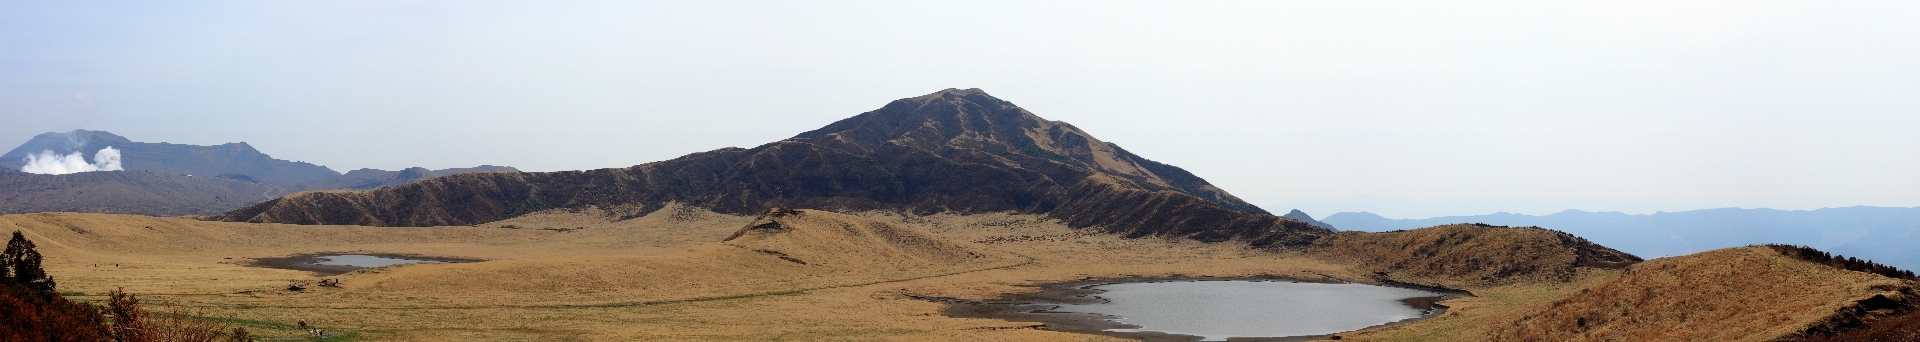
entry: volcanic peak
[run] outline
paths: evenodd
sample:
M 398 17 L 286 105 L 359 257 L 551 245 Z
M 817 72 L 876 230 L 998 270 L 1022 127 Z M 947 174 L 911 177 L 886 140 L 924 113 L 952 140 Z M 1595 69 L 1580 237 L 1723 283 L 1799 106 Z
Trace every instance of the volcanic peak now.
M 727 148 L 627 168 L 537 173 L 469 173 L 425 180 L 388 188 L 357 192 L 317 192 L 291 195 L 212 218 L 226 221 L 395 226 L 469 225 L 501 220 L 547 209 L 634 208 L 618 217 L 638 217 L 673 202 L 731 214 L 757 214 L 776 207 L 819 209 L 829 211 L 887 210 L 913 214 L 1010 212 L 1047 215 L 1075 228 L 1094 228 L 1131 237 L 1155 236 L 1186 237 L 1204 241 L 1242 240 L 1254 245 L 1301 245 L 1331 231 L 1266 213 L 1182 169 L 1142 158 L 1064 123 L 1045 120 L 1019 107 L 978 90 L 947 90 L 929 95 L 897 100 L 877 109 L 787 139 L 748 149 Z
M 800 134 L 789 140 L 812 143 L 852 154 L 871 157 L 889 148 L 905 148 L 929 153 L 951 159 L 966 159 L 974 153 L 984 152 L 990 156 L 986 162 L 1038 170 L 1047 168 L 1034 162 L 1049 162 L 1116 176 L 1149 189 L 1185 192 L 1237 211 L 1262 214 L 1267 212 L 1233 196 L 1180 168 L 1139 157 L 1114 144 L 1103 141 L 1068 123 L 1044 119 L 1012 103 L 992 96 L 977 88 L 950 89 L 926 95 L 896 100 L 879 109 L 835 122 L 820 129 Z

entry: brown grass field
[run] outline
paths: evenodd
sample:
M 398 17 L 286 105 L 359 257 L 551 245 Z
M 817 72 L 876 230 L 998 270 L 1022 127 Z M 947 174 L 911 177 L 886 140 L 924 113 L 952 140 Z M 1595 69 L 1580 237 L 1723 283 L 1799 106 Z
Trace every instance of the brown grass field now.
M 907 216 L 887 213 L 836 213 L 807 210 L 755 218 L 673 205 L 640 218 L 616 222 L 599 210 L 545 212 L 477 226 L 406 228 L 235 223 L 124 215 L 59 213 L 0 216 L 0 230 L 23 230 L 46 257 L 46 268 L 72 298 L 94 302 L 117 286 L 158 305 L 186 308 L 233 319 L 264 337 L 301 337 L 289 324 L 302 319 L 358 340 L 405 341 L 753 341 L 1112 341 L 1116 338 L 1042 330 L 1033 323 L 942 317 L 942 303 L 912 299 L 916 295 L 980 300 L 1036 290 L 1036 284 L 1092 278 L 1273 275 L 1370 281 L 1385 259 L 1353 256 L 1361 248 L 1327 247 L 1349 253 L 1271 252 L 1236 243 L 1204 243 L 1181 239 L 1128 239 L 1076 230 L 1040 216 L 1007 214 Z M 1912 283 L 1867 277 L 1744 248 L 1640 263 L 1623 270 L 1583 266 L 1513 282 L 1474 281 L 1486 274 L 1465 271 L 1456 277 L 1419 274 L 1472 291 L 1476 296 L 1444 302 L 1455 309 L 1439 318 L 1342 335 L 1351 340 L 1496 340 L 1500 338 L 1676 340 L 1717 339 L 1754 340 L 1817 324 L 1852 301 Z M 306 272 L 245 266 L 252 259 L 321 252 L 362 252 L 485 260 L 477 263 L 399 265 L 339 275 L 342 286 L 286 291 L 288 284 L 314 284 L 321 278 Z M 1592 330 L 1573 338 L 1550 330 L 1579 314 L 1593 317 Z M 1647 335 L 1653 329 L 1695 329 L 1704 327 L 1741 331 L 1737 334 Z M 1680 316 L 1654 306 L 1606 311 L 1623 300 L 1704 311 Z M 1724 281 L 1724 287 L 1687 286 L 1701 281 Z M 1749 265 L 1773 265 L 1762 271 L 1743 271 Z M 1793 286 L 1753 286 L 1796 281 Z

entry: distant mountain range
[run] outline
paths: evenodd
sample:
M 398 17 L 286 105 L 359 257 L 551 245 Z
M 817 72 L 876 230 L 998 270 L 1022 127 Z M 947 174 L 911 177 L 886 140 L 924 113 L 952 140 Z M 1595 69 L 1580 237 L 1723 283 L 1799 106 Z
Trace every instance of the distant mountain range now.
M 243 142 L 208 146 L 161 143 L 134 142 L 125 137 L 102 131 L 75 130 L 70 132 L 41 134 L 1 156 L 0 165 L 17 170 L 24 166 L 29 155 L 50 151 L 58 156 L 79 152 L 91 161 L 97 151 L 110 146 L 119 150 L 125 169 L 158 173 L 207 177 L 222 176 L 250 181 L 290 185 L 330 178 L 341 174 L 326 167 L 308 163 L 274 159 Z
M 0 202 L 0 214 L 43 212 L 101 212 L 164 216 L 217 214 L 295 192 L 317 190 L 367 190 L 400 185 L 419 180 L 466 172 L 519 172 L 515 168 L 484 165 L 479 167 L 436 170 L 414 168 L 398 171 L 363 169 L 342 174 L 321 165 L 276 159 L 243 142 L 210 146 L 138 142 L 104 131 L 75 130 L 41 134 L 0 157 Z M 118 150 L 124 171 L 99 171 L 55 175 L 21 172 L 29 155 L 48 153 L 63 155 L 78 153 L 92 163 L 98 152 L 108 147 Z
M 1902 208 L 1856 206 L 1799 211 L 1727 208 L 1635 215 L 1613 212 L 1590 212 L 1571 210 L 1540 216 L 1505 213 L 1420 219 L 1390 219 L 1366 212 L 1341 212 L 1329 216 L 1322 220 L 1347 230 L 1376 231 L 1401 230 L 1460 223 L 1480 223 L 1511 226 L 1535 226 L 1573 233 L 1600 244 L 1645 257 L 1675 256 L 1728 247 L 1772 243 L 1806 245 L 1831 252 L 1870 260 L 1906 269 L 1920 269 L 1920 207 Z
M 1075 227 L 1091 227 L 1131 237 L 1154 236 L 1188 237 L 1203 241 L 1243 240 L 1254 245 L 1304 245 L 1332 231 L 1303 222 L 1271 215 L 1182 169 L 1140 157 L 1064 122 L 1050 121 L 977 89 L 951 89 L 898 101 L 790 138 L 749 149 L 727 148 L 627 168 L 537 173 L 466 173 L 364 192 L 310 192 L 291 195 L 214 217 L 224 221 L 393 226 L 469 225 L 495 221 L 543 210 L 598 208 L 635 218 L 672 202 L 707 208 L 718 212 L 749 215 L 780 207 L 830 210 L 896 210 L 920 214 L 1006 212 L 1043 214 Z

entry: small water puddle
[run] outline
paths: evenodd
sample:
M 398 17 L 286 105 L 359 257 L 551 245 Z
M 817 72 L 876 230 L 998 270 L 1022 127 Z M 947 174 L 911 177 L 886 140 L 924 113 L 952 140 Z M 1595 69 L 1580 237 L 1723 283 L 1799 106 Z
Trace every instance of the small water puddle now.
M 277 258 L 264 258 L 256 259 L 248 266 L 309 271 L 321 276 L 336 275 L 367 268 L 414 263 L 455 263 L 474 262 L 475 260 L 405 256 L 385 254 L 348 254 L 326 253 L 324 254 L 306 254 Z
M 1435 317 L 1447 308 L 1433 303 L 1448 295 L 1424 290 L 1362 284 L 1287 280 L 1133 280 L 1127 281 L 1085 282 L 1042 286 L 1043 292 L 1005 301 L 975 302 L 949 300 L 948 316 L 1043 322 L 1051 330 L 1090 333 L 1154 341 L 1275 341 L 1323 339 L 1336 334 L 1382 325 Z

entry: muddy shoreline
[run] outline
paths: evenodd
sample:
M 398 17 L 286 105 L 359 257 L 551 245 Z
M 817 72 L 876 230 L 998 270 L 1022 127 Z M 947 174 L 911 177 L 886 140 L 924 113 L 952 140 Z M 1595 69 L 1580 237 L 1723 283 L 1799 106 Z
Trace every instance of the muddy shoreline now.
M 1096 296 L 1104 291 L 1091 288 L 1103 285 L 1126 283 L 1203 281 L 1259 281 L 1313 283 L 1352 283 L 1334 278 L 1310 279 L 1276 276 L 1220 277 L 1174 277 L 1105 278 L 1039 285 L 1041 292 L 1013 294 L 986 301 L 971 301 L 948 298 L 914 297 L 923 300 L 936 301 L 950 304 L 942 313 L 948 317 L 997 319 L 1015 322 L 1039 322 L 1041 329 L 1057 331 L 1101 335 L 1139 340 L 1149 342 L 1179 342 L 1200 341 L 1204 337 L 1156 332 L 1114 332 L 1107 329 L 1136 329 L 1141 327 L 1113 321 L 1114 316 L 1100 314 L 1051 311 L 1063 304 L 1099 304 L 1107 301 Z M 1407 298 L 1402 300 L 1404 304 L 1425 311 L 1420 317 L 1377 325 L 1368 328 L 1408 323 L 1436 317 L 1446 312 L 1449 308 L 1436 302 L 1471 295 L 1458 290 L 1446 289 L 1436 291 L 1425 286 L 1399 286 L 1395 284 L 1378 285 L 1436 292 L 1441 296 Z M 1278 341 L 1312 341 L 1336 339 L 1338 334 L 1279 337 L 1242 337 L 1226 339 L 1233 342 Z
M 338 265 L 327 265 L 317 264 L 325 257 L 345 255 L 363 255 L 387 258 L 415 260 L 446 263 L 461 263 L 478 262 L 483 260 L 432 257 L 409 255 L 374 253 L 343 252 L 332 252 L 328 253 L 319 253 L 301 254 L 284 257 L 268 258 L 257 258 L 245 266 L 295 270 L 312 272 L 317 276 L 333 276 L 368 268 L 356 266 Z

